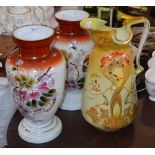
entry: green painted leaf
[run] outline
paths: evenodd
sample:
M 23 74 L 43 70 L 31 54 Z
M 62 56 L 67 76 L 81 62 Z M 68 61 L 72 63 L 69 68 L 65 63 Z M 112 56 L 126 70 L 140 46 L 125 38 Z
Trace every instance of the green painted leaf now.
M 81 78 L 80 80 L 78 80 L 77 84 L 78 82 L 79 89 L 82 89 L 84 86 L 85 81 L 85 77 Z
M 78 79 L 78 83 L 80 83 L 84 84 L 85 82 L 85 77 L 81 78 L 79 81 Z
M 48 103 L 50 99 L 44 96 L 41 96 L 40 99 L 42 102 L 47 103 Z
M 43 96 L 50 97 L 52 96 L 52 93 L 42 93 Z
M 37 105 L 37 101 L 36 100 L 32 100 L 32 106 L 36 106 Z
M 12 71 L 18 70 L 14 67 L 13 66 Z
M 26 106 L 32 106 L 32 102 L 30 101 L 29 100 L 26 104 L 28 105 Z
M 73 45 L 72 49 L 77 50 L 77 47 L 74 47 Z
M 56 92 L 56 89 L 50 89 L 48 93 L 53 94 L 57 93 Z
M 40 106 L 44 106 L 44 103 L 40 100 L 39 99 L 38 103 Z

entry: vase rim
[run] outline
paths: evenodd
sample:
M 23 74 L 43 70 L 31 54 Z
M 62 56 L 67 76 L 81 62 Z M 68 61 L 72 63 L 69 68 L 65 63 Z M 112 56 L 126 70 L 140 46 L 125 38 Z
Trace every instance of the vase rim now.
M 69 21 L 73 22 L 74 21 L 80 21 L 85 18 L 88 18 L 89 17 L 89 13 L 85 12 L 87 11 L 79 10 L 60 10 L 62 11 L 58 11 L 55 15 L 56 18 L 60 20 Z
M 51 28 L 47 26 L 41 25 L 26 25 L 28 26 L 24 26 L 16 29 L 13 33 L 13 37 L 20 40 L 27 41 L 38 41 L 46 39 L 50 37 L 54 34 L 54 30 Z

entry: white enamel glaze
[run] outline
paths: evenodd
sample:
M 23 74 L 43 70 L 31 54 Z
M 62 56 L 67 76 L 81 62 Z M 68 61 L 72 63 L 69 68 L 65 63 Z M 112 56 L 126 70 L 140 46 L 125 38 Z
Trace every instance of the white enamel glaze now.
M 155 67 L 155 57 L 154 56 L 150 59 L 149 59 L 148 63 L 148 67 L 151 68 Z
M 145 79 L 150 83 L 155 85 L 155 68 L 151 68 L 147 70 L 145 74 Z
M 13 32 L 13 36 L 18 39 L 26 41 L 36 41 L 45 39 L 53 35 L 54 31 L 50 27 L 39 25 L 29 25 L 31 26 L 26 26 L 19 28 Z
M 152 52 L 152 57 L 154 57 L 155 55 L 155 51 Z
M 149 95 L 149 99 L 153 101 L 155 101 L 155 68 L 150 68 L 150 69 L 146 71 L 145 76 L 145 83 L 147 91 Z
M 63 10 L 58 12 L 55 14 L 56 19 L 57 18 L 58 19 L 70 21 L 80 21 L 85 18 L 88 18 L 89 16 L 90 15 L 86 12 L 82 10 Z
M 64 93 L 64 100 L 62 100 L 62 102 L 61 109 L 66 110 L 72 111 L 76 110 L 80 110 L 81 109 L 82 95 L 82 90 L 72 90 L 66 89 Z
M 153 51 L 152 54 L 152 58 L 149 59 L 148 63 L 148 67 L 151 68 L 155 67 L 155 51 Z

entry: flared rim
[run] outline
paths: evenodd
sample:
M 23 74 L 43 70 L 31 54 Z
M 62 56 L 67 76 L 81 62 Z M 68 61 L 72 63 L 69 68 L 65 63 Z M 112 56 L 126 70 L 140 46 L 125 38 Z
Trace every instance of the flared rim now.
M 26 25 L 28 26 L 24 26 L 17 29 L 13 32 L 13 37 L 20 40 L 25 41 L 38 41 L 46 39 L 50 37 L 54 34 L 54 30 L 51 28 L 47 26 L 41 25 Z

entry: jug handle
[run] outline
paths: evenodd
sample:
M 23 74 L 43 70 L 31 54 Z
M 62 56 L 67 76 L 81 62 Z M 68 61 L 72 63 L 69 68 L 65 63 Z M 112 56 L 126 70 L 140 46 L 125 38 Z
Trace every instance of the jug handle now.
M 124 20 L 123 24 L 127 29 L 131 31 L 131 26 L 137 24 L 144 23 L 144 27 L 141 39 L 140 38 L 140 42 L 138 46 L 138 52 L 136 58 L 136 71 L 135 69 L 136 75 L 137 75 L 141 73 L 144 69 L 143 68 L 140 64 L 140 55 L 142 51 L 143 47 L 149 33 L 150 25 L 150 23 L 148 19 L 144 17 L 135 17 L 133 18 L 129 18 L 131 19 Z

